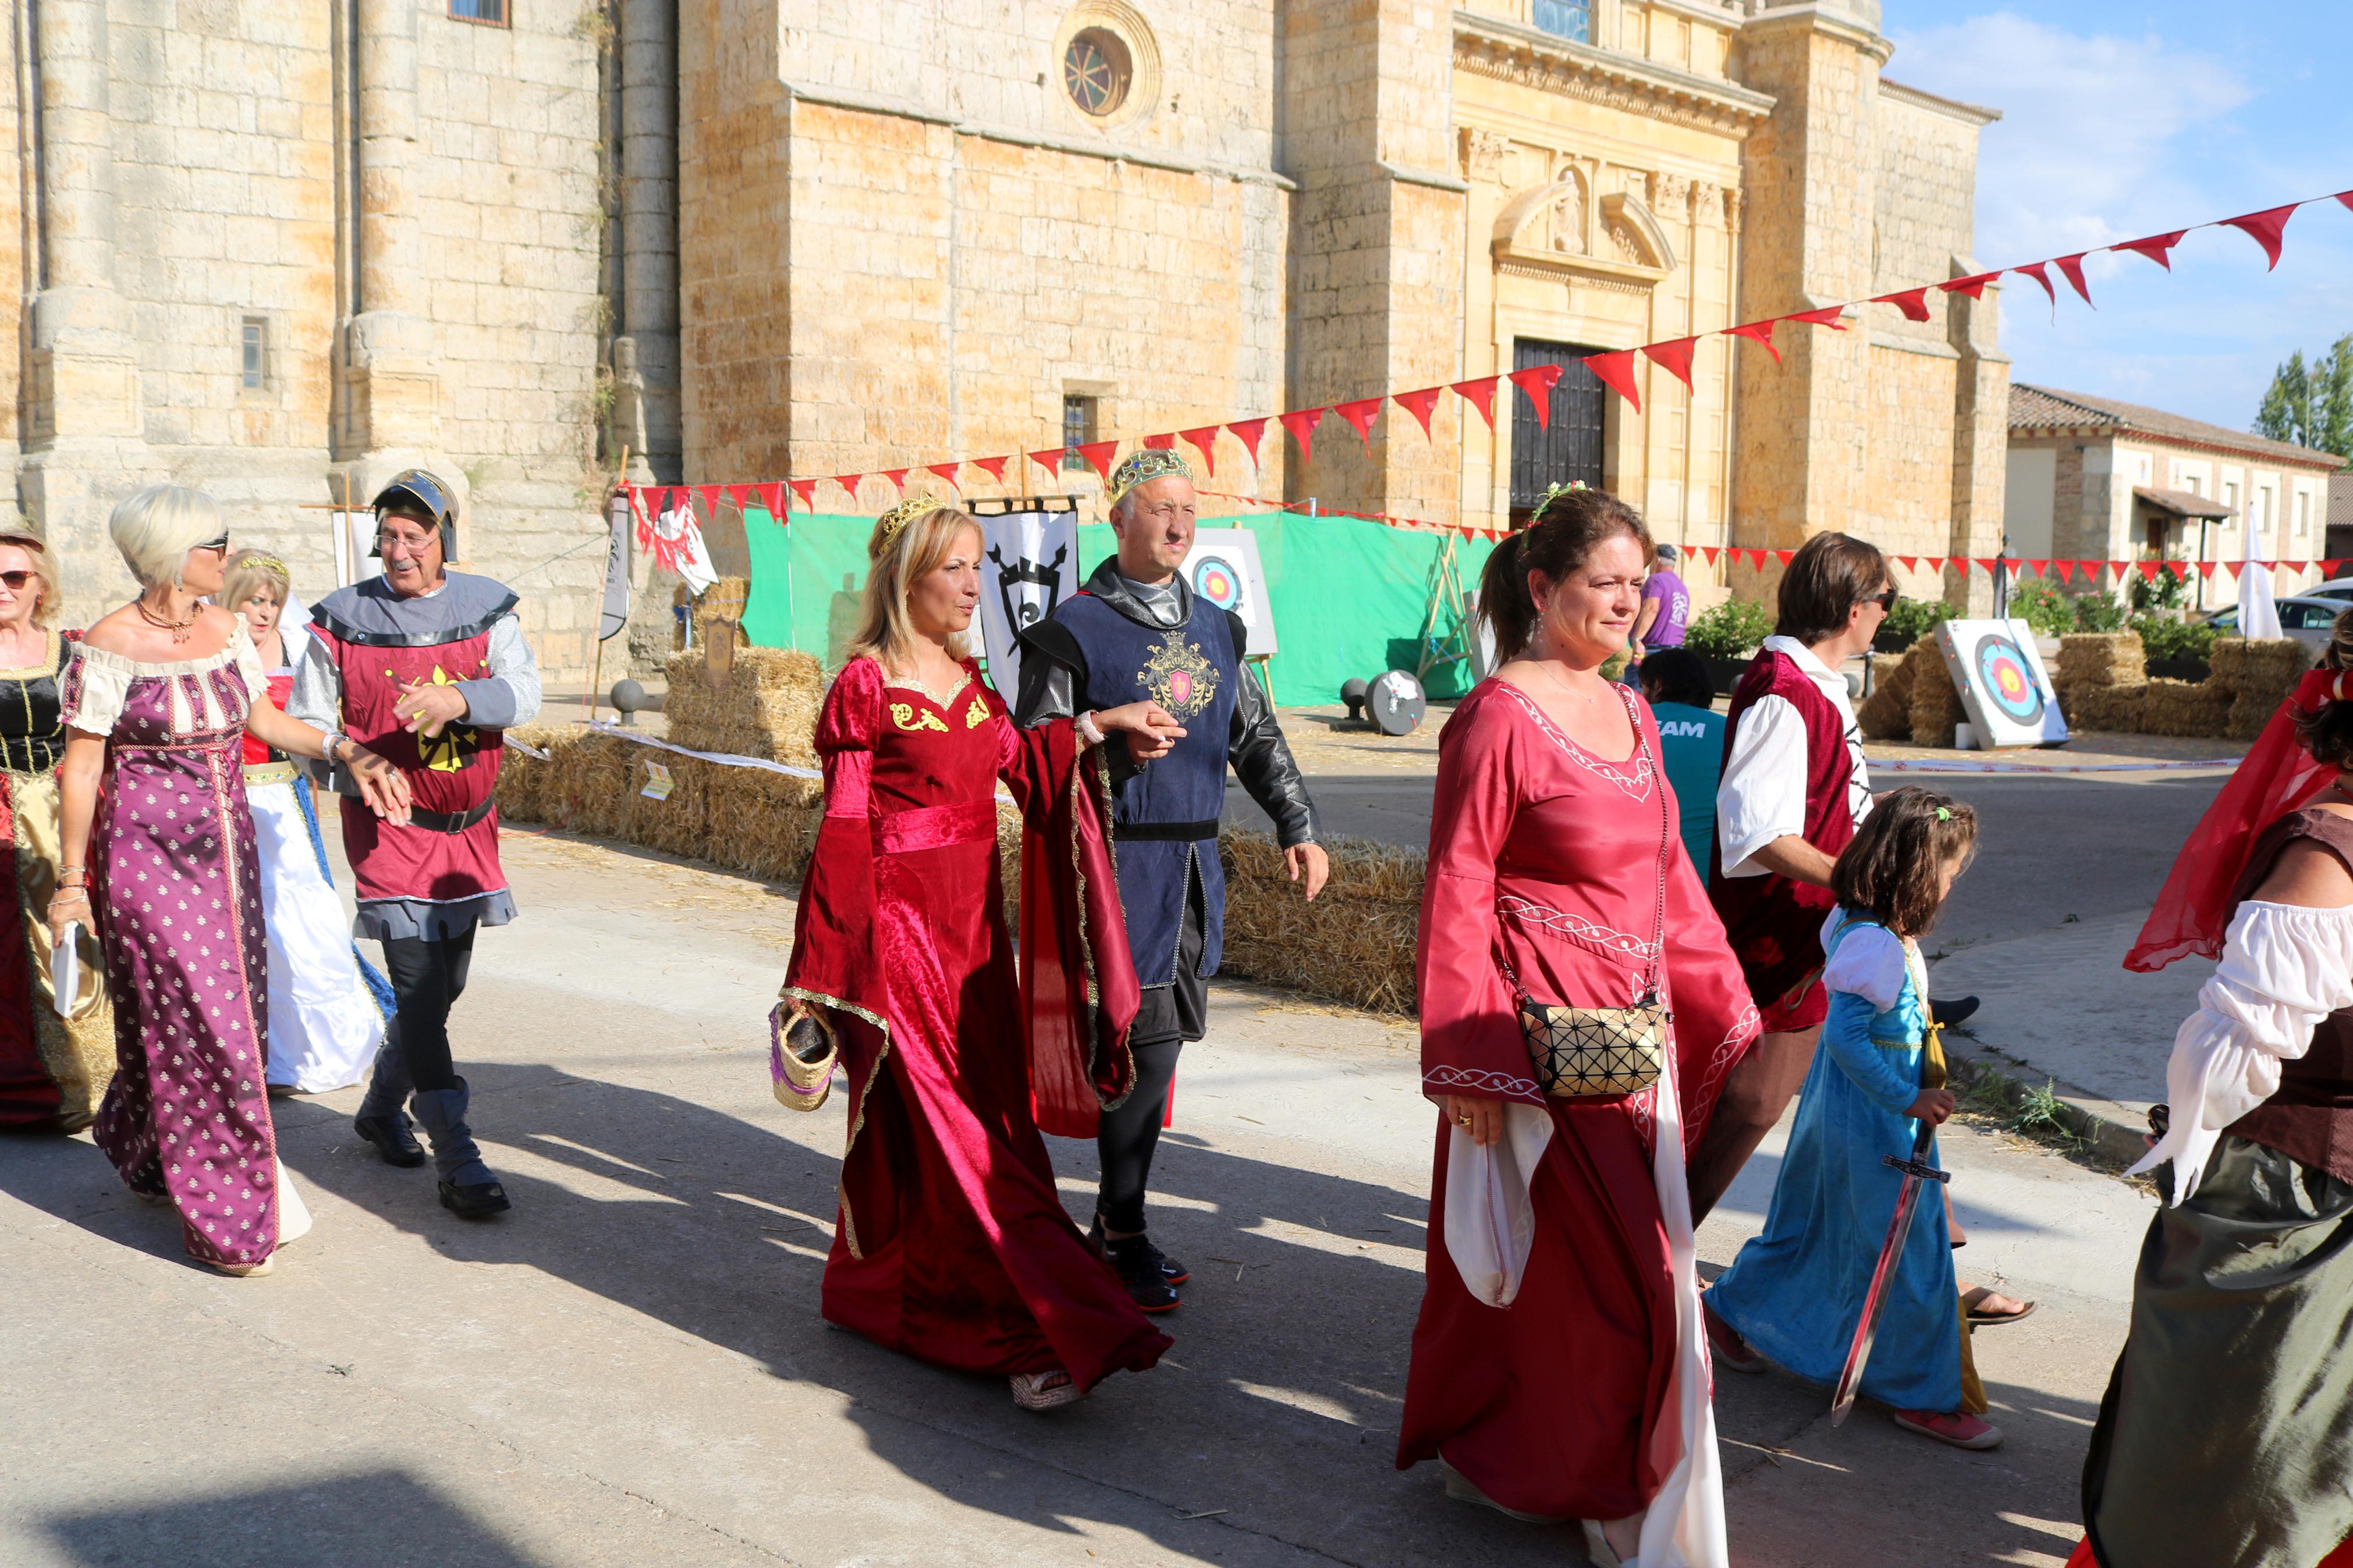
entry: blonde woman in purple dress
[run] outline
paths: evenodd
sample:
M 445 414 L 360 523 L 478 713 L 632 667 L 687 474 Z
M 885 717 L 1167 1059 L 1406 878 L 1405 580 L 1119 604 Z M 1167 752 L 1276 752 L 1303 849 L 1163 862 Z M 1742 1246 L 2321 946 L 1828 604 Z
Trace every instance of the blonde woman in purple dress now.
M 117 1069 L 92 1132 L 134 1194 L 177 1208 L 192 1258 L 233 1277 L 268 1272 L 275 1247 L 308 1228 L 308 1216 L 279 1165 L 267 1093 L 267 956 L 253 823 L 245 799 L 240 742 L 247 733 L 289 754 L 341 762 L 359 777 L 370 805 L 394 821 L 406 821 L 409 794 L 400 773 L 346 738 L 290 720 L 269 699 L 259 659 L 239 618 L 200 599 L 221 592 L 229 541 L 216 502 L 202 490 L 155 485 L 115 508 L 110 531 L 143 592 L 91 626 L 64 677 L 61 704 L 68 740 L 59 771 L 63 853 L 50 929 L 93 923 L 92 887 L 115 1023 Z

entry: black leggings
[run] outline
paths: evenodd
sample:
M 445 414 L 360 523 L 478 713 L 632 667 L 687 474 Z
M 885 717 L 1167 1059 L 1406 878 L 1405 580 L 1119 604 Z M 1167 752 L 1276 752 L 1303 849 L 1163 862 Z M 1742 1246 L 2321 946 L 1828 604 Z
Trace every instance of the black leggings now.
M 1138 1075 L 1134 1091 L 1118 1109 L 1103 1113 L 1099 1121 L 1098 1152 L 1101 1173 L 1098 1210 L 1107 1229 L 1125 1234 L 1145 1230 L 1145 1206 L 1151 1165 L 1166 1112 L 1168 1093 L 1181 1049 L 1187 1040 L 1201 1038 L 1205 1028 L 1206 985 L 1198 976 L 1205 944 L 1201 896 L 1197 886 L 1190 890 L 1179 933 L 1176 984 L 1146 991 L 1130 1038 Z
M 470 926 L 463 934 L 438 940 L 426 938 L 389 939 L 382 942 L 387 975 L 395 994 L 396 1011 L 392 1033 L 414 1089 L 425 1091 L 449 1089 L 459 1086 L 447 1026 L 449 1011 L 466 985 L 475 928 Z

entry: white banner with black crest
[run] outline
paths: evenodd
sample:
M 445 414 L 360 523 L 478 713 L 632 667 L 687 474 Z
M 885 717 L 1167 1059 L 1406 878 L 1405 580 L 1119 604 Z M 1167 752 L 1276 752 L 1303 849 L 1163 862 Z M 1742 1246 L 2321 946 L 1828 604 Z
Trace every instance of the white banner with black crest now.
M 1020 655 L 1018 632 L 1050 615 L 1056 606 L 1077 592 L 1082 578 L 1078 558 L 1078 522 L 1076 511 L 1032 512 L 982 516 L 979 521 L 983 532 L 979 614 L 989 679 L 1008 703 L 1017 699 Z

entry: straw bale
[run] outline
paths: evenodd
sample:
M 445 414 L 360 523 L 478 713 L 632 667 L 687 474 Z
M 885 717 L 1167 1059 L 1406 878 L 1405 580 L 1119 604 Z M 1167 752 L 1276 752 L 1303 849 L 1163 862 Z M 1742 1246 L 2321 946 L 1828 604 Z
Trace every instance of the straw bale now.
M 1910 697 L 1911 735 L 1915 745 L 1952 747 L 1956 725 L 1967 721 L 1967 712 L 1934 637 L 1922 638 L 1906 656 L 1905 663 L 1914 668 Z
M 1228 827 L 1219 840 L 1228 884 L 1223 971 L 1375 1011 L 1412 1016 L 1416 1008 L 1415 951 L 1425 858 L 1420 852 L 1341 837 L 1324 841 L 1332 872 L 1325 889 L 1311 905 L 1289 876 L 1275 839 L 1262 833 Z
M 2263 639 L 2218 638 L 2210 656 L 2211 679 L 2234 699 L 2252 698 L 2268 711 L 2295 689 L 2310 660 L 2303 644 L 2292 638 Z
M 2145 648 L 2137 633 L 2127 630 L 2112 633 L 2080 633 L 2063 636 L 2055 683 L 2062 691 L 2073 687 L 2126 686 L 2142 684 L 2147 679 Z
M 812 736 L 827 688 L 823 668 L 814 657 L 802 651 L 744 647 L 736 650 L 733 666 L 723 679 L 712 679 L 700 651 L 674 656 L 668 666 L 669 691 L 664 712 L 670 741 L 688 749 L 774 760 L 802 766 L 816 765 Z
M 2062 710 L 2071 726 L 2081 730 L 2131 733 L 2142 731 L 2143 708 L 2149 692 L 2149 683 L 2145 679 L 2126 685 L 2090 685 L 2061 689 Z
M 2189 682 L 2163 679 L 2149 680 L 2142 709 L 2142 731 L 2147 733 L 2185 737 L 2221 737 L 2225 733 L 2231 703 L 2228 695 L 2215 689 L 2211 682 Z
M 1871 660 L 1873 675 L 1873 691 L 1858 710 L 1858 722 L 1866 738 L 1880 740 L 1907 740 L 1911 733 L 1910 701 L 1916 670 L 1908 649 L 1905 655 L 1894 658 L 1880 656 Z

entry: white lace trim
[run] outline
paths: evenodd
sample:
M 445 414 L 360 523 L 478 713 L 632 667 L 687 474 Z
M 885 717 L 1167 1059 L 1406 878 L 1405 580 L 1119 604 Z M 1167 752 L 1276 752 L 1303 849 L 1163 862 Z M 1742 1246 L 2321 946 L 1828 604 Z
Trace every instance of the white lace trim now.
M 1498 913 L 1527 925 L 1543 929 L 1579 943 L 1645 962 L 1658 954 L 1659 945 L 1651 942 L 1568 912 L 1539 904 L 1514 895 L 1504 895 L 1498 898 Z
M 1535 1080 L 1484 1069 L 1464 1069 L 1447 1065 L 1425 1068 L 1423 1078 L 1425 1089 L 1440 1091 L 1465 1090 L 1507 1096 L 1542 1097 Z
M 1535 700 L 1510 681 L 1497 679 L 1494 684 L 1510 695 L 1554 743 L 1576 765 L 1606 779 L 1634 799 L 1644 799 L 1650 795 L 1654 764 L 1641 733 L 1641 719 L 1630 695 L 1621 686 L 1618 689 L 1634 731 L 1637 748 L 1629 761 L 1635 765 L 1630 775 L 1622 771 L 1624 763 L 1611 763 L 1595 757 L 1573 742 Z

